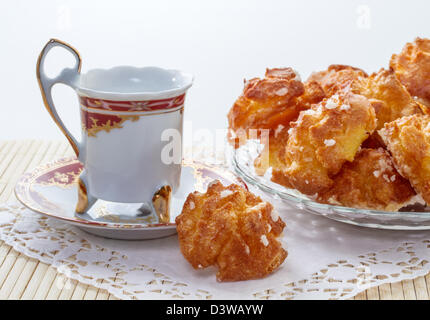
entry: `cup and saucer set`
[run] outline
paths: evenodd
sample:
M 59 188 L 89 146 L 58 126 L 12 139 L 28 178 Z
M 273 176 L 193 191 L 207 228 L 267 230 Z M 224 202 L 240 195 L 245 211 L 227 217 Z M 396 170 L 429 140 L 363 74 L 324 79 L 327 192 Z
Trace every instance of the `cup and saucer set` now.
M 175 217 L 180 214 L 187 195 L 194 191 L 204 191 L 208 183 L 215 179 L 227 184 L 241 182 L 231 172 L 196 162 L 186 163 L 182 160 L 182 133 L 185 96 L 193 81 L 193 76 L 184 72 L 154 67 L 117 66 L 110 69 L 93 69 L 84 74 L 80 73 L 82 61 L 76 49 L 59 40 L 51 39 L 42 50 L 37 63 L 37 76 L 44 104 L 50 115 L 69 141 L 77 157 L 60 159 L 40 166 L 22 176 L 15 187 L 16 198 L 31 210 L 76 226 L 90 233 L 108 238 L 134 240 L 164 237 L 176 233 Z M 58 115 L 51 93 L 53 86 L 59 83 L 70 86 L 77 94 L 81 117 L 82 137 L 80 142 L 72 135 Z M 49 78 L 44 71 L 45 60 L 48 53 L 53 47 L 60 47 L 70 52 L 75 58 L 75 67 L 63 69 L 56 78 Z

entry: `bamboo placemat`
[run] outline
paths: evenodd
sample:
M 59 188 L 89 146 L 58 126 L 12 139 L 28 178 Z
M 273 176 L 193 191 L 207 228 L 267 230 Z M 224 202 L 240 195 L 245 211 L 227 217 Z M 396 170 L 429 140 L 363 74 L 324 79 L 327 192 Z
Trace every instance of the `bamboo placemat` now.
M 80 299 L 97 300 L 118 299 L 105 291 L 67 278 L 56 272 L 55 268 L 19 253 L 0 240 L 0 299 L 61 299 L 69 300 Z M 17 180 L 23 172 L 33 169 L 37 165 L 59 158 L 73 155 L 73 151 L 66 141 L 17 140 L 15 141 L 0 141 L 0 203 L 15 200 L 13 189 Z M 386 284 L 366 290 L 355 296 L 354 300 L 384 300 L 399 299 L 413 300 L 417 299 L 429 300 L 430 292 L 430 273 L 423 277 L 419 277 L 413 280 L 405 280 L 391 284 Z

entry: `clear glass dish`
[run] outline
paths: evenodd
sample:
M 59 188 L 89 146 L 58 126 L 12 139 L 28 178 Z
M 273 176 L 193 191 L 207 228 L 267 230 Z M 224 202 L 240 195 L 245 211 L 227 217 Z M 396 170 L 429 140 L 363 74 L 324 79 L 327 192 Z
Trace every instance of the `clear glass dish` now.
M 232 166 L 236 173 L 248 183 L 256 187 L 270 195 L 276 199 L 280 199 L 289 205 L 306 211 L 314 214 L 321 215 L 334 220 L 346 223 L 365 227 L 396 230 L 430 230 L 430 209 L 419 203 L 402 208 L 399 212 L 382 211 L 362 209 L 317 203 L 296 190 L 286 188 L 270 180 L 270 170 L 263 176 L 258 176 L 255 172 L 254 165 L 254 159 L 258 156 L 262 146 L 256 141 L 251 140 L 245 145 L 236 150 L 230 149 L 229 156 Z

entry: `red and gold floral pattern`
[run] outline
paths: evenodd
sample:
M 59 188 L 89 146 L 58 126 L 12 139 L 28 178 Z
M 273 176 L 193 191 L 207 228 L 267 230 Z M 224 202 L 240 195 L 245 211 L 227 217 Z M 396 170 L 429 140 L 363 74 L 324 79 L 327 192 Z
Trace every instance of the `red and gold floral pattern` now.
M 101 131 L 105 131 L 108 132 L 113 129 L 118 129 L 123 127 L 123 123 L 128 120 L 135 121 L 139 120 L 140 116 L 155 114 L 153 113 L 144 114 L 147 112 L 158 111 L 162 113 L 176 111 L 175 109 L 179 108 L 184 105 L 185 93 L 179 96 L 167 99 L 143 101 L 116 101 L 97 99 L 81 96 L 79 98 L 81 105 L 81 117 L 83 130 L 87 133 L 89 137 L 96 137 L 97 133 Z M 182 112 L 182 107 L 179 111 Z
M 165 111 L 171 109 L 177 108 L 184 104 L 185 94 L 176 97 L 165 99 L 158 100 L 138 101 L 117 101 L 97 99 L 81 96 L 80 101 L 81 105 L 89 109 L 109 111 L 131 112 L 154 111 Z
M 113 129 L 118 128 L 122 128 L 122 125 L 125 121 L 130 120 L 135 121 L 139 120 L 139 115 L 118 115 L 106 114 L 94 112 L 88 112 L 81 108 L 82 129 L 86 131 L 89 137 L 95 137 L 99 131 L 104 131 L 108 132 Z
M 56 186 L 64 188 L 69 188 L 73 187 L 79 177 L 79 176 L 82 171 L 82 167 L 75 164 L 70 164 L 60 167 L 58 167 L 55 171 L 51 170 L 47 171 L 42 175 L 38 176 L 34 181 L 38 184 L 50 186 Z

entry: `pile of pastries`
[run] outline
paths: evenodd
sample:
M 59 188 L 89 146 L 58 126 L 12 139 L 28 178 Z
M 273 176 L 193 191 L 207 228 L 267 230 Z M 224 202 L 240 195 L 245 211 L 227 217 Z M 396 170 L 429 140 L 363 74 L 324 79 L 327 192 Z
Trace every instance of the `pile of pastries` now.
M 430 40 L 418 38 L 412 43 L 407 43 L 399 54 L 394 54 L 391 58 L 388 69 L 382 69 L 370 75 L 358 68 L 344 65 L 330 65 L 327 70 L 314 73 L 305 81 L 291 68 L 267 69 L 264 79 L 256 78 L 245 81 L 244 90 L 229 112 L 229 139 L 237 148 L 250 139 L 258 138 L 265 147 L 254 163 L 257 174 L 262 175 L 270 168 L 273 181 L 286 187 L 295 189 L 319 202 L 350 207 L 395 211 L 420 199 L 430 205 Z

